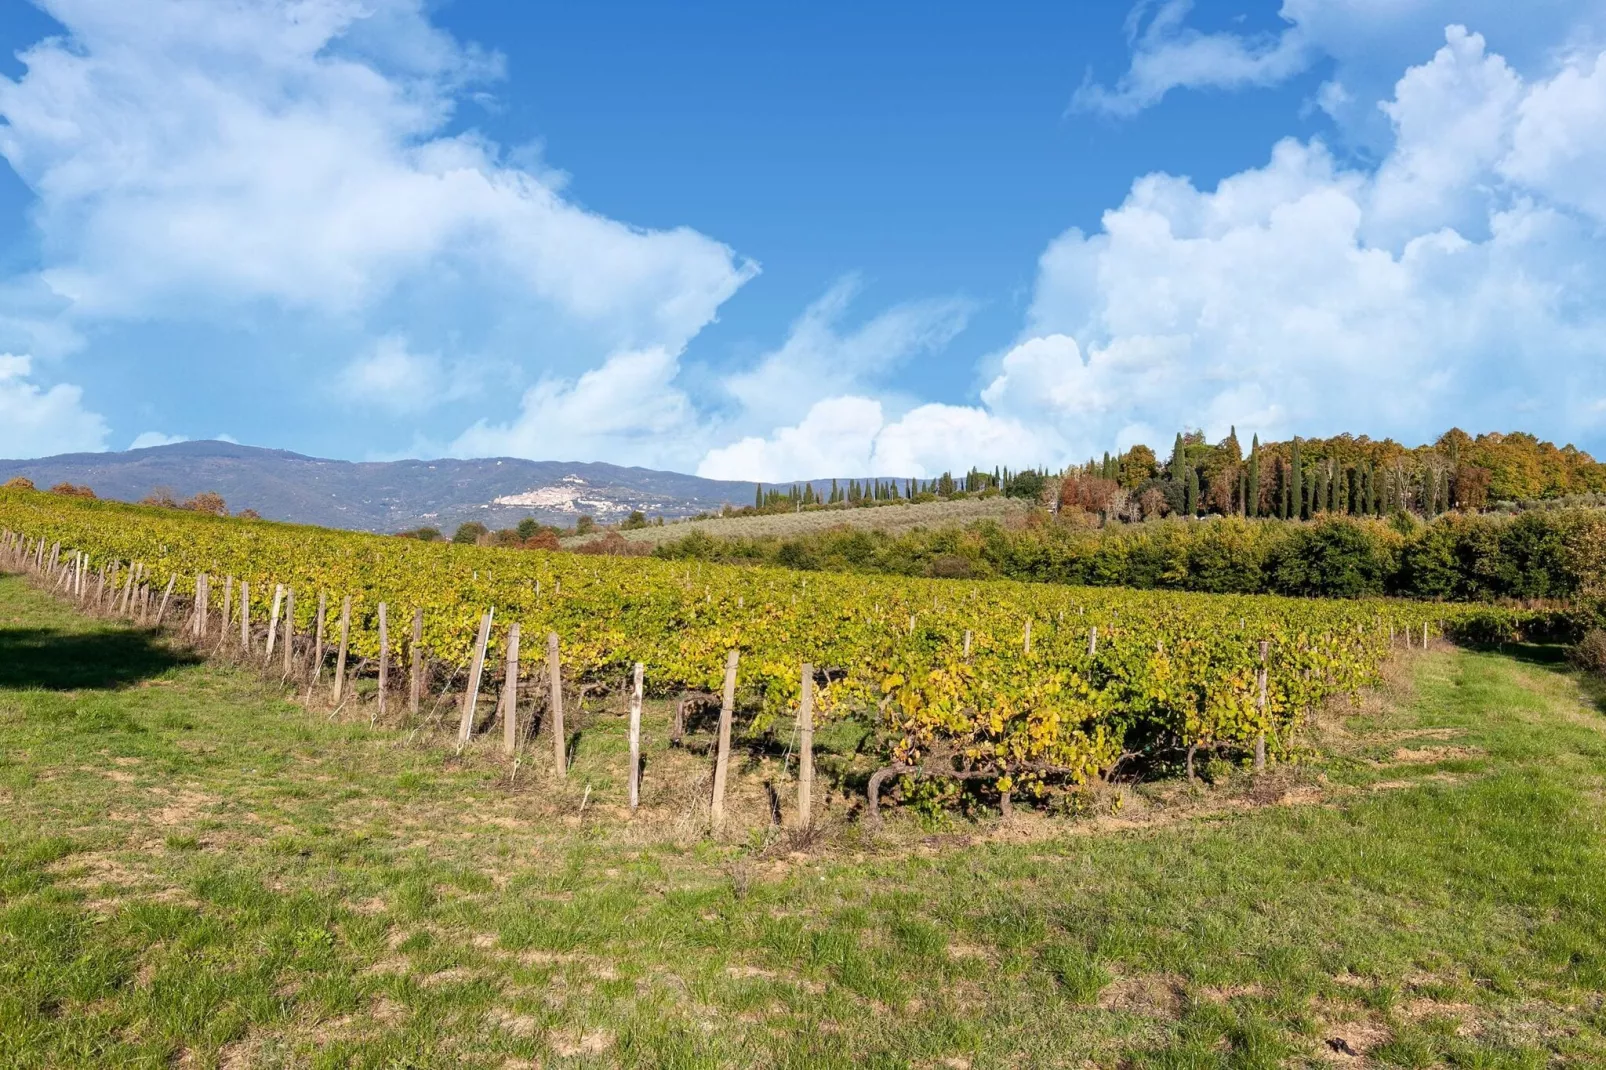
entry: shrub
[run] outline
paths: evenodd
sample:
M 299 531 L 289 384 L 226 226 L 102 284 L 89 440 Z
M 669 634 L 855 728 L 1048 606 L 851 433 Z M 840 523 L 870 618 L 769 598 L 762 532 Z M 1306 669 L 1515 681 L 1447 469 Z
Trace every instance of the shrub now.
M 10 479 L 0 486 L 0 489 L 19 490 L 36 490 L 35 484 L 29 479 L 23 476 L 17 476 Z
M 595 519 L 588 515 L 582 514 L 577 519 L 575 525 L 575 534 L 589 534 L 597 530 L 597 525 Z
M 97 496 L 90 487 L 74 485 L 69 482 L 63 482 L 50 487 L 50 493 L 70 497 L 93 499 Z
M 1588 672 L 1606 675 L 1606 631 L 1599 628 L 1592 628 L 1570 649 L 1569 658 L 1574 665 Z

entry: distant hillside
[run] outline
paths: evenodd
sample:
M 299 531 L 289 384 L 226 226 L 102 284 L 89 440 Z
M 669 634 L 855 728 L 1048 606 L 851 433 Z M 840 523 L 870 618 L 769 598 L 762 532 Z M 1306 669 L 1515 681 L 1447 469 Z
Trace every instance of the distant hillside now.
M 135 502 L 162 487 L 181 499 L 208 490 L 222 495 L 232 513 L 250 507 L 266 518 L 342 528 L 389 532 L 427 525 L 449 532 L 459 523 L 475 519 L 493 528 L 513 525 L 525 517 L 566 526 L 585 513 L 604 523 L 622 519 L 633 509 L 674 519 L 720 509 L 725 503 L 748 504 L 754 499 L 754 483 L 709 480 L 681 474 L 599 463 L 532 461 L 509 458 L 379 462 L 347 462 L 215 441 L 184 443 L 123 452 L 71 454 L 33 460 L 0 460 L 0 481 L 24 475 L 42 489 L 61 482 L 90 486 L 99 497 Z
M 796 513 L 738 516 L 683 521 L 618 533 L 628 541 L 657 545 L 698 532 L 720 538 L 798 537 L 839 527 L 898 534 L 918 528 L 949 528 L 991 519 L 1012 527 L 1022 522 L 1030 508 L 1026 501 L 998 496 L 984 499 L 968 498 L 949 501 L 883 503 L 872 507 L 817 508 Z M 561 541 L 567 549 L 605 538 L 605 534 L 571 536 Z

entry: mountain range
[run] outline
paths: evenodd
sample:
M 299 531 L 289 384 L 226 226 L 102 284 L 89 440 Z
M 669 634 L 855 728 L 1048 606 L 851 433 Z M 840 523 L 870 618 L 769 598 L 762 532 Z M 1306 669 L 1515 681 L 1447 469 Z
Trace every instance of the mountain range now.
M 179 500 L 208 490 L 223 496 L 231 513 L 251 508 L 267 519 L 388 533 L 429 525 L 449 534 L 459 523 L 476 520 L 494 529 L 531 517 L 544 523 L 571 525 L 582 513 L 604 523 L 620 520 L 634 510 L 669 520 L 753 502 L 755 484 L 601 463 L 539 461 L 505 458 L 348 462 L 219 441 L 194 441 L 119 452 L 67 454 L 31 460 L 0 460 L 0 482 L 23 475 L 41 489 L 63 482 L 89 486 L 98 497 L 135 502 L 161 489 Z

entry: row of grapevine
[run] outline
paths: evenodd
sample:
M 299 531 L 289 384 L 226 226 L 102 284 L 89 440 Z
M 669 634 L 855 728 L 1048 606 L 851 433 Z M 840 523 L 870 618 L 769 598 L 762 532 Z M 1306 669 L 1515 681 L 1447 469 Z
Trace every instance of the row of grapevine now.
M 526 635 L 563 635 L 565 676 L 618 679 L 637 661 L 655 692 L 718 688 L 729 650 L 741 651 L 741 690 L 767 719 L 796 707 L 801 662 L 820 667 L 819 715 L 874 709 L 890 760 L 935 771 L 962 769 L 997 778 L 1003 787 L 1045 776 L 1077 783 L 1104 774 L 1128 752 L 1169 748 L 1281 747 L 1305 710 L 1372 681 L 1392 646 L 1430 630 L 1520 626 L 1517 615 L 1492 608 L 1388 601 L 1322 601 L 846 575 L 478 548 L 57 497 L 33 492 L 0 491 L 0 525 L 34 542 L 73 547 L 94 567 L 135 565 L 187 598 L 199 573 L 246 580 L 259 592 L 281 583 L 297 590 L 295 629 L 309 628 L 319 592 L 352 602 L 351 643 L 356 657 L 378 655 L 377 606 L 387 602 L 394 614 L 424 610 L 423 644 L 438 660 L 467 664 L 483 612 L 493 607 L 498 623 L 518 621 Z M 393 655 L 405 640 L 392 629 Z

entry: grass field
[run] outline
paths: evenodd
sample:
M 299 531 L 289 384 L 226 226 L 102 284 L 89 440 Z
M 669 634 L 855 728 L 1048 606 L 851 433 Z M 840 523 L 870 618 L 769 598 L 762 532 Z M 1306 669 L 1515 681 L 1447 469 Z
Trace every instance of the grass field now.
M 695 825 L 699 755 L 665 748 L 665 710 L 649 709 L 646 812 L 632 823 L 619 806 L 620 718 L 598 710 L 583 719 L 570 780 L 558 787 L 536 760 L 517 777 L 476 745 L 460 756 L 434 738 L 309 713 L 250 671 L 206 663 L 124 625 L 83 619 L 15 578 L 0 583 L 0 1066 L 955 1067 L 1591 1066 L 1606 1062 L 1606 725 L 1589 687 L 1543 651 L 1421 653 L 1399 665 L 1395 687 L 1356 710 L 1326 717 L 1308 762 L 1255 782 L 1226 770 L 1212 788 L 1159 785 L 1107 794 L 1083 817 L 897 821 L 877 840 L 835 817 L 812 843 L 752 826 L 728 841 L 708 841 Z M 763 761 L 744 771 L 745 813 L 762 808 Z
M 681 521 L 666 525 L 619 532 L 626 540 L 657 545 L 699 531 L 712 536 L 733 538 L 802 535 L 839 526 L 897 533 L 917 528 L 952 527 L 990 519 L 1006 525 L 1018 525 L 1029 510 L 1026 502 L 999 496 L 985 499 L 975 498 L 919 503 L 892 503 L 866 507 L 824 509 L 801 512 Z M 568 549 L 604 536 L 600 535 L 572 536 L 560 541 Z

